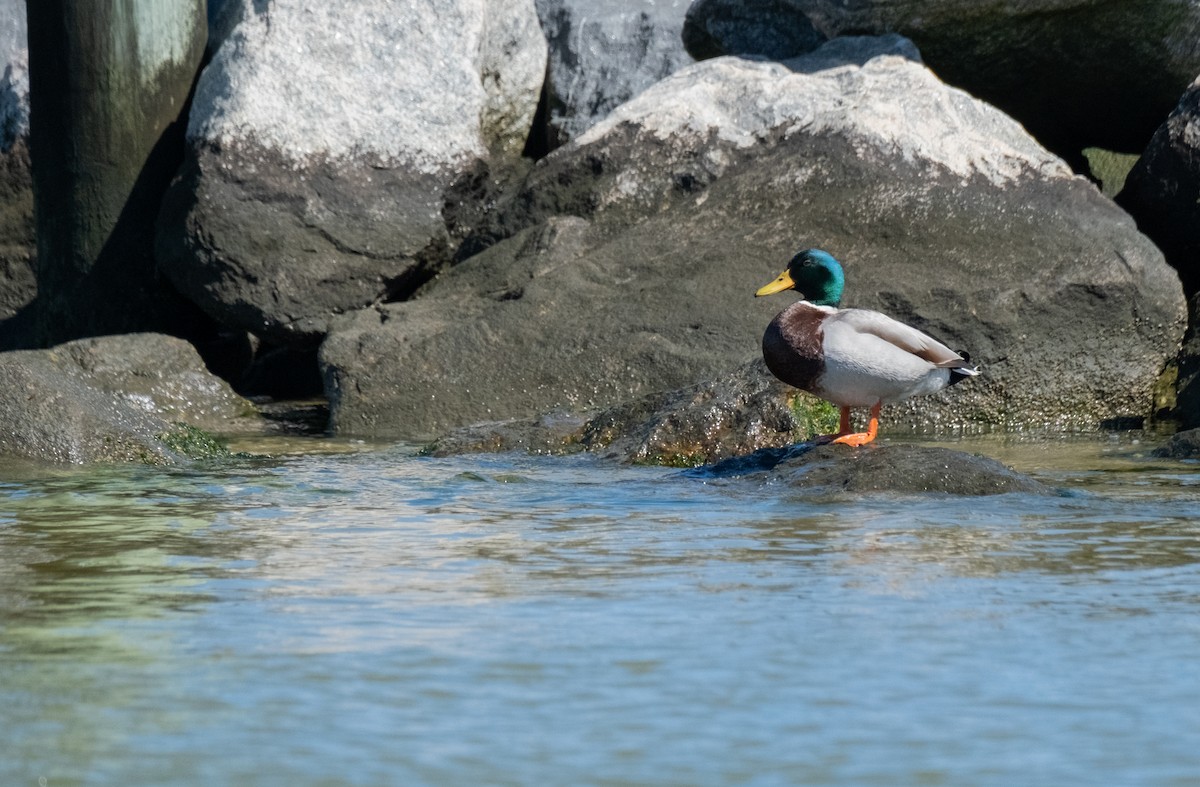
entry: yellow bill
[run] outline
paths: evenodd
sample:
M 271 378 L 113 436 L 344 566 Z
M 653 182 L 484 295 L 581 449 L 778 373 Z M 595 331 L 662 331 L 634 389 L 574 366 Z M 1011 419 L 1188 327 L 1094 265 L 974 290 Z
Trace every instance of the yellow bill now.
M 755 298 L 774 294 L 789 289 L 794 288 L 795 284 L 788 270 L 784 270 L 775 280 L 759 289 L 755 294 Z

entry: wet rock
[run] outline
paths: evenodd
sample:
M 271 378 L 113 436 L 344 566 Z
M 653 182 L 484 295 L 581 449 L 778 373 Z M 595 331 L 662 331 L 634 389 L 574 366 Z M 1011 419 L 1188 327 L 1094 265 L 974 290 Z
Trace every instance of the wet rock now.
M 977 496 L 1008 493 L 1053 494 L 1053 489 L 990 458 L 944 448 L 897 444 L 871 444 L 858 448 L 836 445 L 815 445 L 808 443 L 785 448 L 764 449 L 754 454 L 687 471 L 689 476 L 705 480 L 726 479 L 745 480 L 809 491 L 840 494 L 887 493 L 937 493 L 958 496 Z
M 253 406 L 233 393 L 224 382 L 207 373 L 194 349 L 179 340 L 153 333 L 80 340 L 45 350 L 0 353 L 0 415 L 6 426 L 0 433 L 0 454 L 56 463 L 132 462 L 171 463 L 200 455 L 211 455 L 215 444 L 206 430 L 232 431 L 258 425 Z
M 1180 358 L 1176 417 L 1184 427 L 1200 426 L 1200 237 L 1195 230 L 1200 224 L 1200 78 L 1184 94 L 1175 109 L 1155 133 L 1145 151 L 1128 175 L 1125 186 L 1117 199 L 1136 219 L 1140 230 L 1154 240 L 1169 262 L 1178 272 L 1189 298 L 1189 329 Z
M 423 449 L 422 454 L 433 456 L 449 456 L 463 454 L 521 451 L 540 454 L 565 454 L 574 453 L 587 449 L 582 440 L 588 420 L 586 416 L 556 412 L 530 419 L 513 419 L 475 424 L 455 430 L 433 441 Z
M 945 81 L 997 106 L 1023 123 L 1030 133 L 1059 154 L 1077 159 L 1083 147 L 1097 146 L 1126 152 L 1140 150 L 1187 84 L 1200 72 L 1200 5 L 1171 0 L 1127 4 L 1108 0 L 1034 0 L 1018 3 L 980 3 L 973 0 L 847 0 L 696 0 L 688 10 L 682 38 L 696 58 L 730 54 L 787 58 L 812 50 L 824 40 L 846 35 L 898 33 L 912 38 L 930 67 Z
M 755 361 L 714 380 L 610 408 L 588 420 L 580 442 L 604 456 L 630 463 L 678 466 L 693 466 L 742 455 L 767 447 L 785 447 L 816 432 L 832 432 L 837 422 L 831 407 L 776 380 L 761 361 Z
M 549 45 L 549 65 L 546 89 L 548 106 L 546 121 L 549 147 L 556 147 L 578 136 L 608 114 L 614 108 L 661 79 L 693 61 L 684 48 L 680 37 L 688 0 L 537 0 L 537 11 Z
M 301 0 L 243 1 L 233 9 L 227 0 L 219 18 L 238 20 L 199 79 L 189 124 L 187 160 L 159 216 L 157 251 L 161 267 L 175 285 L 222 324 L 255 333 L 277 344 L 314 344 L 326 330 L 332 315 L 408 293 L 453 256 L 455 221 L 442 211 L 519 157 L 529 131 L 545 71 L 546 47 L 531 0 L 471 0 L 403 6 L 381 0 L 343 5 L 314 5 Z
M 320 350 L 334 430 L 344 434 L 429 438 L 466 424 L 530 417 L 548 411 L 588 412 L 717 376 L 757 355 L 763 330 L 788 297 L 754 300 L 753 291 L 774 277 L 799 247 L 819 246 L 834 252 L 848 269 L 847 305 L 879 309 L 971 354 L 985 373 L 967 384 L 888 410 L 894 425 L 915 428 L 961 424 L 1093 427 L 1105 419 L 1148 414 L 1155 380 L 1179 345 L 1185 308 L 1177 277 L 1125 213 L 997 110 L 943 84 L 920 61 L 910 42 L 894 37 L 836 39 L 809 56 L 781 63 L 722 58 L 689 66 L 638 95 L 578 139 L 540 161 L 511 202 L 497 206 L 494 236 L 505 239 L 439 276 L 409 302 L 384 304 L 340 319 Z
M 34 299 L 37 289 L 33 266 L 36 249 L 33 208 L 32 179 L 28 146 L 29 124 L 29 85 L 25 6 L 24 0 L 0 0 L 0 132 L 0 322 L 11 319 Z
M 157 436 L 168 431 L 170 426 L 166 421 L 97 389 L 65 371 L 47 356 L 33 351 L 19 351 L 0 354 L 0 407 L 6 426 L 0 432 L 0 455 L 64 464 L 120 462 L 172 463 L 182 459 Z
M 209 372 L 198 353 L 187 341 L 161 334 L 143 333 L 89 338 L 66 343 L 44 352 L 64 369 L 73 373 L 77 370 L 89 385 L 169 422 L 183 422 L 204 430 L 218 432 L 261 431 L 262 423 L 253 404 L 233 391 L 225 381 Z
M 1164 458 L 1189 459 L 1200 458 L 1200 428 L 1192 428 L 1174 434 L 1165 446 L 1159 447 L 1152 452 L 1153 456 Z
M 567 453 L 586 450 L 619 462 L 689 467 L 749 453 L 762 448 L 789 446 L 810 435 L 834 431 L 837 418 L 832 408 L 777 381 L 758 359 L 716 379 L 674 391 L 649 394 L 587 416 L 556 413 L 535 418 L 480 424 L 458 429 L 434 442 L 426 451 L 434 455 L 515 450 L 545 453 Z
M 224 382 L 205 371 L 194 348 L 174 338 L 150 333 L 70 342 L 51 349 L 0 353 L 0 415 L 6 426 L 0 430 L 0 455 L 67 464 L 118 462 L 172 463 L 223 452 L 207 429 L 226 431 L 257 425 L 252 405 L 234 394 Z

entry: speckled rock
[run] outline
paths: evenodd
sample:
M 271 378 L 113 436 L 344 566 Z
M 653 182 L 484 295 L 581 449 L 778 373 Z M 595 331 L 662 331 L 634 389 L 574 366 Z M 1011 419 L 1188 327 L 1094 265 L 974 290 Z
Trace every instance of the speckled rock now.
M 199 79 L 189 124 L 187 160 L 160 214 L 157 249 L 162 269 L 180 290 L 225 325 L 247 330 L 279 344 L 313 344 L 325 331 L 334 314 L 407 293 L 453 256 L 455 221 L 447 203 L 459 202 L 458 189 L 474 190 L 518 158 L 530 129 L 545 72 L 546 50 L 532 0 L 460 0 L 399 5 L 381 0 L 330 5 L 291 0 L 263 2 L 226 0 L 219 19 L 238 20 Z

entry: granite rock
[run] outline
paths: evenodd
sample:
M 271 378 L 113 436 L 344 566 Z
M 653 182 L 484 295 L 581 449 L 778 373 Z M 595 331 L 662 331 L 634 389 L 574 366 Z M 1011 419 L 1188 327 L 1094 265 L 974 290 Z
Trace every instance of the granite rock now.
M 545 71 L 546 47 L 531 0 L 466 0 L 398 6 L 382 0 L 341 5 L 314 5 L 301 0 L 241 1 L 241 8 L 223 8 L 221 18 L 237 20 L 199 79 L 189 124 L 187 158 L 160 214 L 157 251 L 162 270 L 181 291 L 226 326 L 247 330 L 278 344 L 310 345 L 321 339 L 333 315 L 393 297 L 402 297 L 452 258 L 455 242 L 452 204 L 518 161 L 531 125 Z

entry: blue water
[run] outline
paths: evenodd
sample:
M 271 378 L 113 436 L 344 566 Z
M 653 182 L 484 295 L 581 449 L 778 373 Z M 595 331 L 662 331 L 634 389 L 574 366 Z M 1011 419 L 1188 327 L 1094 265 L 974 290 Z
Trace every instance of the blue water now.
M 424 459 L 406 447 L 242 460 L 232 466 L 83 470 L 5 469 L 0 486 L 0 785 L 779 784 L 828 785 L 1196 785 L 1200 774 L 1200 465 L 1149 459 L 1142 444 L 1127 438 L 966 442 L 957 447 L 989 453 L 1068 492 L 1060 496 L 807 498 L 781 487 L 740 481 L 703 482 L 666 469 L 616 467 L 585 458 L 491 457 Z

